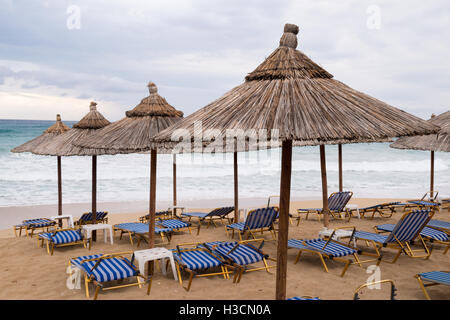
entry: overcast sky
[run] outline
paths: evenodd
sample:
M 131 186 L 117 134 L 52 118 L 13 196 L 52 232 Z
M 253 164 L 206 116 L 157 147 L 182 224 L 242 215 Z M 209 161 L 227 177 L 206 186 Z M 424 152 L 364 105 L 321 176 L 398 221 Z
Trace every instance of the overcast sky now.
M 61 113 L 63 120 L 78 120 L 87 112 L 90 100 L 97 100 L 99 109 L 111 122 L 120 119 L 144 97 L 149 94 L 146 85 L 150 80 L 158 84 L 159 92 L 172 105 L 188 114 L 204 106 L 244 81 L 244 77 L 261 63 L 278 45 L 285 22 L 297 24 L 300 28 L 298 48 L 333 75 L 338 80 L 403 110 L 428 119 L 432 113 L 438 114 L 450 109 L 450 5 L 448 0 L 423 1 L 310 0 L 255 1 L 219 0 L 175 1 L 165 0 L 119 1 L 115 0 L 73 1 L 0 0 L 0 118 L 19 119 L 54 119 L 56 113 Z

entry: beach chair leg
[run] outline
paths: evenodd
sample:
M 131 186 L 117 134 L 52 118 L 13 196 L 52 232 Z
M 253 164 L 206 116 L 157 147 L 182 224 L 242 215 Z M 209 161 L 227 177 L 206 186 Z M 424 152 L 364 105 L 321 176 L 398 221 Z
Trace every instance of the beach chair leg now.
M 85 293 L 87 298 L 91 297 L 89 295 L 89 279 L 87 275 L 85 275 Z
M 50 249 L 49 242 L 48 239 L 46 245 L 47 249 L 47 253 L 50 254 Z
M 356 253 L 354 254 L 353 255 L 355 259 L 357 265 L 358 264 L 361 268 L 362 266 L 362 265 L 357 254 Z
M 444 255 L 447 254 L 448 251 L 450 247 L 450 243 L 446 248 L 443 253 Z
M 138 284 L 138 287 L 141 288 L 142 288 L 142 285 L 140 280 L 140 276 L 136 276 L 136 280 Z
M 190 273 L 189 280 L 187 288 L 186 287 L 182 287 L 187 291 L 189 291 L 191 287 L 192 281 L 195 276 L 195 273 L 193 271 L 189 270 L 188 269 L 189 275 Z
M 426 299 L 428 300 L 432 300 L 431 299 L 426 289 L 424 284 L 423 283 L 422 279 L 417 275 L 416 277 L 422 290 L 424 294 Z
M 182 285 L 182 279 L 181 274 L 180 267 L 178 263 L 176 263 L 176 267 L 178 278 L 178 282 L 179 280 L 180 285 Z
M 97 284 L 95 291 L 94 297 L 93 300 L 97 300 L 99 291 L 100 290 L 100 286 L 98 285 Z
M 341 274 L 341 277 L 345 277 L 344 276 L 347 270 L 352 262 L 351 260 L 348 260 Z
M 236 283 L 240 283 L 242 276 L 245 271 L 246 270 L 242 267 L 241 269 L 240 267 L 240 270 L 238 278 Z
M 129 237 L 131 245 L 135 244 L 133 242 L 133 241 L 131 232 L 129 232 Z
M 301 217 L 300 213 L 297 218 L 297 226 L 299 226 L 301 218 Z
M 296 257 L 294 264 L 298 264 L 297 263 L 299 260 L 301 256 L 302 252 L 300 249 Z
M 224 279 L 229 279 L 228 271 L 226 267 L 222 266 L 221 267 L 221 271 L 222 269 Z
M 319 256 L 324 268 L 327 273 L 329 272 L 329 271 L 326 264 L 322 254 L 318 253 L 317 253 Z
M 263 262 L 266 270 L 269 274 L 270 272 L 269 267 L 265 258 L 263 258 Z
M 197 231 L 197 237 L 199 235 L 201 227 L 201 221 L 199 221 Z
M 51 255 L 53 255 L 55 246 L 53 242 L 52 241 L 51 250 Z

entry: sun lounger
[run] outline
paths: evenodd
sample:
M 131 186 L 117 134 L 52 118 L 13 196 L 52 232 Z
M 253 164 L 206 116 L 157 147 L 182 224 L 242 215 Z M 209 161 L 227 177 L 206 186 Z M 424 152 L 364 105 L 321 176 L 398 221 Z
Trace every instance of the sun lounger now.
M 429 221 L 427 225 L 428 227 L 437 229 L 442 231 L 448 233 L 450 232 L 450 222 L 433 219 Z
M 47 252 L 51 255 L 53 255 L 55 246 L 56 247 L 70 246 L 74 245 L 81 244 L 86 248 L 87 242 L 82 233 L 80 229 L 74 229 L 63 229 L 57 230 L 53 232 L 44 232 L 39 234 L 38 241 L 41 247 L 43 247 L 45 241 L 46 242 Z M 89 241 L 89 251 L 91 247 L 91 238 Z
M 192 217 L 198 219 L 198 228 L 197 235 L 199 234 L 201 226 L 201 223 L 205 221 L 206 220 L 208 220 L 207 229 L 212 223 L 215 227 L 217 226 L 214 221 L 215 220 L 220 220 L 223 224 L 223 219 L 226 218 L 228 219 L 228 223 L 231 223 L 231 219 L 227 217 L 229 214 L 234 211 L 234 207 L 220 207 L 222 208 L 217 208 L 207 213 L 201 212 L 188 212 L 182 213 L 182 217 L 188 217 L 188 221 L 191 221 Z
M 221 259 L 205 247 L 199 243 L 194 243 L 190 244 L 179 244 L 175 250 L 172 250 L 177 270 L 179 282 L 187 292 L 189 291 L 194 277 L 203 277 L 221 275 L 227 280 L 229 277 L 229 272 L 226 266 Z M 181 270 L 185 271 L 189 273 L 189 279 L 188 286 L 184 288 L 182 281 Z M 212 271 L 208 273 L 203 273 L 207 270 Z M 220 268 L 220 271 L 216 270 Z
M 397 207 L 401 206 L 403 205 L 399 202 L 386 202 L 388 203 L 384 203 L 366 207 L 358 209 L 361 217 L 365 217 L 367 213 L 372 213 L 371 219 L 373 219 L 376 213 L 377 213 L 382 217 L 390 218 L 395 212 Z M 352 211 L 356 210 L 357 209 L 353 209 Z
M 84 256 L 70 259 L 70 263 L 79 268 L 85 273 L 85 287 L 86 297 L 89 298 L 89 284 L 92 283 L 96 286 L 94 298 L 95 301 L 101 288 L 103 291 L 138 285 L 140 288 L 143 284 L 140 279 L 141 278 L 148 283 L 147 295 L 150 293 L 151 285 L 151 278 L 148 279 L 144 276 L 140 274 L 138 269 L 133 264 L 134 260 L 132 255 L 131 261 L 123 256 L 134 252 L 124 252 L 124 253 Z M 106 287 L 106 284 L 113 281 L 119 281 L 119 285 Z M 136 283 L 124 283 L 125 279 L 136 278 Z
M 48 231 L 49 228 L 55 226 L 56 222 L 53 220 L 46 218 L 36 218 L 38 219 L 33 219 L 25 220 L 20 224 L 13 227 L 15 235 L 20 237 L 22 232 L 22 229 L 24 229 L 26 233 L 26 235 L 32 237 L 34 232 L 34 230 L 41 229 L 43 230 L 41 231 Z M 19 231 L 19 235 L 17 235 L 17 231 Z M 29 234 L 28 231 L 32 231 Z
M 159 211 L 155 213 L 155 217 L 168 217 L 172 215 L 172 212 L 167 210 L 165 211 Z M 139 218 L 139 222 L 144 223 L 148 223 L 148 220 L 150 215 L 148 213 L 147 215 L 140 217 Z
M 92 212 L 86 212 L 80 217 L 78 221 L 75 222 L 75 225 L 92 224 L 93 222 L 93 216 Z M 104 211 L 106 212 L 97 212 L 96 215 L 96 223 L 107 223 L 108 221 L 108 216 L 107 218 L 108 212 Z
M 247 241 L 233 242 L 226 242 L 204 243 L 204 246 L 214 254 L 223 258 L 224 264 L 229 266 L 232 269 L 236 270 L 235 275 L 233 279 L 233 283 L 239 283 L 243 273 L 261 270 L 265 270 L 270 273 L 269 269 L 276 266 L 269 266 L 266 260 L 276 261 L 275 259 L 269 258 L 269 256 L 261 251 L 261 249 L 264 244 L 264 240 L 245 240 Z M 262 267 L 249 267 L 249 266 L 259 262 L 263 262 L 264 266 Z M 257 247 L 251 243 L 261 242 L 258 247 Z
M 429 241 L 432 243 L 439 243 L 447 246 L 445 250 L 444 249 L 444 254 L 446 254 L 450 246 L 450 239 L 447 233 L 425 226 L 420 233 L 420 234 L 424 239 Z M 383 224 L 381 225 L 377 225 L 375 228 L 378 233 L 378 231 L 385 232 L 392 232 L 395 226 L 394 224 Z
M 347 219 L 348 222 L 351 218 L 351 211 L 344 209 L 354 193 L 350 191 L 345 191 L 343 192 L 336 192 L 331 194 L 328 199 L 328 205 L 331 216 L 336 219 Z M 297 225 L 299 225 L 301 217 L 301 214 L 306 214 L 305 220 L 307 220 L 310 213 L 314 213 L 318 215 L 318 219 L 320 220 L 320 215 L 324 213 L 322 208 L 305 208 L 303 209 L 298 209 L 297 212 L 298 213 L 297 220 Z M 342 218 L 341 214 L 345 214 Z
M 161 227 L 162 228 L 170 229 L 173 231 L 179 231 L 183 229 L 188 229 L 188 230 L 191 235 L 191 228 L 190 230 L 191 223 L 189 222 L 182 221 L 181 219 L 177 219 L 173 218 L 175 219 L 160 219 L 155 223 Z
M 325 261 L 327 259 L 343 262 L 345 265 L 340 277 L 344 276 L 348 268 L 352 264 L 356 264 L 362 266 L 358 256 L 358 250 L 355 248 L 347 244 L 333 240 L 334 231 L 333 233 L 327 240 L 318 238 L 317 239 L 303 240 L 292 239 L 288 240 L 288 248 L 294 248 L 299 250 L 295 261 L 295 265 L 299 260 L 301 255 L 304 251 L 318 255 L 326 272 L 328 272 L 328 268 Z M 349 259 L 352 255 L 354 259 Z
M 416 275 L 415 278 L 416 277 L 423 292 L 427 300 L 431 300 L 431 299 L 426 289 L 426 287 L 438 285 L 445 285 L 450 286 L 450 272 L 448 271 L 431 271 L 433 272 L 421 273 Z
M 418 210 L 405 213 L 395 226 L 392 232 L 386 235 L 362 231 L 354 231 L 354 238 L 357 240 L 361 240 L 365 241 L 367 245 L 372 244 L 376 252 L 375 254 L 367 252 L 365 254 L 374 256 L 378 259 L 377 265 L 380 263 L 382 258 L 381 249 L 387 247 L 397 249 L 398 251 L 394 258 L 390 263 L 395 263 L 403 251 L 407 255 L 413 258 L 424 258 L 428 259 L 432 252 L 428 248 L 420 233 L 429 221 L 433 215 L 433 212 L 428 210 Z M 413 250 L 409 244 L 418 238 L 424 250 Z M 425 254 L 416 255 L 416 251 L 423 251 Z
M 261 208 L 250 211 L 247 216 L 244 222 L 240 222 L 231 224 L 226 226 L 227 235 L 229 230 L 231 230 L 233 239 L 235 231 L 238 231 L 240 241 L 243 241 L 242 236 L 247 232 L 247 240 L 251 236 L 255 239 L 254 232 L 260 231 L 262 235 L 264 231 L 270 231 L 274 240 L 276 236 L 274 229 L 274 222 L 277 216 L 278 212 L 275 207 L 270 207 L 268 208 Z
M 113 226 L 114 231 L 120 231 L 120 239 L 122 239 L 123 234 L 128 234 L 131 245 L 135 244 L 133 243 L 133 236 L 138 238 L 137 246 L 139 247 L 141 240 L 147 241 L 145 236 L 148 236 L 149 230 L 149 223 L 143 223 L 133 222 L 131 223 L 125 223 L 117 224 Z M 162 227 L 155 224 L 155 234 L 159 234 L 162 240 L 166 244 L 165 238 L 167 238 L 167 243 L 170 243 L 172 233 L 173 229 L 169 228 Z

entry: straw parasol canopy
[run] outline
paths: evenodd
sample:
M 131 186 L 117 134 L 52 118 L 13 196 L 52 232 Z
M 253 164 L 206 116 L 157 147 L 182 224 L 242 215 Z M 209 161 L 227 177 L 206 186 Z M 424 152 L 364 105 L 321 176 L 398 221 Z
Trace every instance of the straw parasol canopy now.
M 350 142 L 374 142 L 392 137 L 434 133 L 439 128 L 421 119 L 356 90 L 334 79 L 332 75 L 315 63 L 303 53 L 297 50 L 298 25 L 286 24 L 278 48 L 252 72 L 247 75 L 244 83 L 232 89 L 219 98 L 155 137 L 155 142 L 173 145 L 172 134 L 179 129 L 189 131 L 191 141 L 201 133 L 203 138 L 207 130 L 214 130 L 225 136 L 227 130 L 240 129 L 246 131 L 266 130 L 266 137 L 270 138 L 273 130 L 277 130 L 279 138 L 282 142 L 282 156 L 280 190 L 280 222 L 278 235 L 276 298 L 284 300 L 286 295 L 287 246 L 292 156 L 292 141 L 311 142 L 320 145 L 321 157 L 323 201 L 323 210 L 327 220 L 328 212 L 325 155 L 325 145 L 344 140 Z M 201 129 L 193 130 L 196 122 L 201 124 Z
M 435 151 L 450 152 L 450 110 L 437 116 L 432 116 L 428 121 L 433 124 L 439 126 L 440 128 L 439 132 L 435 134 L 410 137 L 406 137 L 400 138 L 392 144 L 390 146 L 397 149 L 410 149 L 414 150 Z
M 12 149 L 11 152 L 16 153 L 28 152 L 32 152 L 35 148 L 42 144 L 46 143 L 52 140 L 57 136 L 71 129 L 61 121 L 61 117 L 58 113 L 56 116 L 56 121 L 53 125 L 48 128 L 39 136 L 33 139 L 28 141 L 23 144 Z
M 434 151 L 446 152 L 450 152 L 450 110 L 437 116 L 433 115 L 428 121 L 433 124 L 439 126 L 440 130 L 435 134 L 400 138 L 392 144 L 389 146 L 397 149 L 406 149 L 430 151 L 430 198 L 433 198 L 434 190 Z
M 31 152 L 41 155 L 62 156 L 92 156 L 102 154 L 104 154 L 102 150 L 86 149 L 74 146 L 72 143 L 79 140 L 90 136 L 97 130 L 107 126 L 111 123 L 97 110 L 97 102 L 90 102 L 90 111 L 77 123 L 73 125 L 73 128 L 46 143 L 42 143 Z
M 94 134 L 74 142 L 74 146 L 84 148 L 88 150 L 100 150 L 106 154 L 117 154 L 138 153 L 149 151 L 151 155 L 150 186 L 150 195 L 149 212 L 150 216 L 149 233 L 149 246 L 154 247 L 155 214 L 156 200 L 156 173 L 157 153 L 167 152 L 167 150 L 159 150 L 150 140 L 161 131 L 180 121 L 183 116 L 183 112 L 177 110 L 167 102 L 165 98 L 161 97 L 158 93 L 157 87 L 152 81 L 147 84 L 149 91 L 149 96 L 144 98 L 134 109 L 126 112 L 126 117 L 100 130 Z M 174 157 L 174 202 L 176 202 L 175 188 L 176 166 Z
M 174 107 L 167 103 L 166 99 L 159 95 L 157 87 L 153 82 L 149 82 L 148 87 L 150 95 L 146 97 L 133 109 L 126 112 L 126 117 L 118 121 L 88 137 L 74 141 L 74 145 L 91 149 L 99 149 L 108 154 L 112 154 L 123 153 L 123 154 L 149 151 L 152 147 L 151 139 L 158 133 L 179 121 L 183 116 L 183 112 L 176 110 Z M 159 154 L 164 150 L 158 150 Z
M 12 149 L 11 152 L 15 153 L 30 152 L 41 145 L 51 142 L 54 138 L 63 133 L 71 129 L 61 121 L 61 114 L 57 114 L 55 123 L 44 131 L 41 135 L 19 146 Z M 57 158 L 58 186 L 58 215 L 62 215 L 62 186 L 61 163 L 61 158 L 59 155 Z
M 69 130 L 59 135 L 53 139 L 36 147 L 33 151 L 34 154 L 56 156 L 92 156 L 92 210 L 94 224 L 96 220 L 97 205 L 96 200 L 97 176 L 97 155 L 105 154 L 100 149 L 85 149 L 73 146 L 72 142 L 85 138 L 102 128 L 107 126 L 111 123 L 97 110 L 97 102 L 90 102 L 90 111 L 78 122 Z M 94 231 L 93 240 L 96 238 Z

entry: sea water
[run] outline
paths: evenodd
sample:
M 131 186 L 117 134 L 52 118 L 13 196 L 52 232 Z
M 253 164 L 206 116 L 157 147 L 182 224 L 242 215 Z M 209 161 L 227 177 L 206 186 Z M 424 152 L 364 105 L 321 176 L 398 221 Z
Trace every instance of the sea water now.
M 356 197 L 416 198 L 421 196 L 429 189 L 430 169 L 430 152 L 392 149 L 388 143 L 343 145 L 343 170 L 344 189 L 353 191 Z M 28 153 L 15 154 L 10 152 L 11 149 L 39 135 L 55 121 L 18 120 L 0 120 L 0 206 L 13 206 L 43 204 L 55 204 L 57 197 L 57 166 L 56 157 L 35 155 Z M 233 195 L 233 154 L 184 154 L 177 156 L 177 194 L 179 202 L 206 199 L 231 199 Z M 149 196 L 149 170 L 150 158 L 149 154 L 98 156 L 98 202 L 106 202 L 147 200 Z M 271 149 L 238 154 L 239 168 L 239 193 L 241 198 L 265 198 L 279 193 L 281 156 L 280 149 Z M 319 147 L 294 147 L 293 154 L 291 192 L 292 197 L 298 199 L 321 199 L 321 181 Z M 91 157 L 62 157 L 63 201 L 67 203 L 85 203 L 91 201 Z M 157 200 L 168 201 L 172 199 L 172 155 L 158 155 L 157 174 Z M 435 154 L 435 190 L 439 190 L 442 194 L 450 194 L 450 153 L 439 152 Z M 338 175 L 337 146 L 326 146 L 328 189 L 329 193 L 338 190 Z M 71 127 L 73 122 L 64 122 Z

